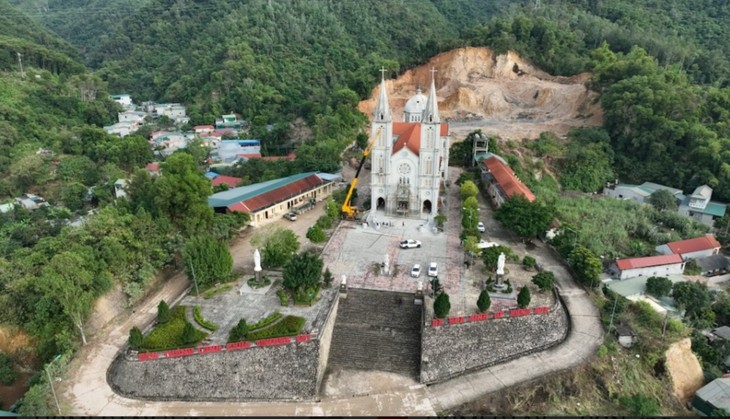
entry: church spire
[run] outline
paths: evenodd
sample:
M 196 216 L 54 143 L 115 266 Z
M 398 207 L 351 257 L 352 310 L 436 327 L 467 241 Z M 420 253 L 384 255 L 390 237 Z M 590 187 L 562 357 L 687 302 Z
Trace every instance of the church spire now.
M 435 74 L 436 70 L 432 67 L 431 71 L 432 75 L 431 86 L 428 97 L 425 109 L 423 115 L 423 122 L 428 123 L 439 123 L 440 119 L 437 101 L 436 97 L 435 78 Z
M 374 116 L 374 121 L 387 122 L 392 120 L 391 113 L 388 101 L 384 76 L 386 70 L 383 68 L 381 68 L 381 81 L 380 92 L 378 100 L 375 107 Z

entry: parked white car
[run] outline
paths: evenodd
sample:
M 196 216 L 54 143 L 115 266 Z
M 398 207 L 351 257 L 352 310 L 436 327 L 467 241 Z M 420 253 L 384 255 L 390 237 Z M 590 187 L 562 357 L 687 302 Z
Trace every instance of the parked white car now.
M 483 222 L 478 222 L 477 227 L 478 231 L 482 233 L 484 233 L 486 229 L 485 230 L 485 226 Z
M 417 240 L 407 239 L 408 240 L 403 240 L 399 242 L 400 247 L 404 249 L 409 248 L 420 248 L 421 246 L 421 242 Z
M 285 218 L 291 221 L 296 221 L 297 219 L 297 214 L 293 212 L 290 212 L 286 214 L 285 213 L 284 218 Z
M 428 276 L 431 277 L 437 277 L 438 275 L 438 266 L 436 262 L 431 262 L 428 269 Z
M 414 264 L 411 271 L 411 277 L 416 278 L 420 277 L 420 275 L 422 271 L 421 265 L 419 264 Z

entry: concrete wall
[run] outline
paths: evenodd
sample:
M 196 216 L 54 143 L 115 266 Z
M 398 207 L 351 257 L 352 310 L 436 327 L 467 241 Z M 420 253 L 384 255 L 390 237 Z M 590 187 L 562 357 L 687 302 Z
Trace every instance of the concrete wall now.
M 495 319 L 471 323 L 446 325 L 437 327 L 427 326 L 423 328 L 422 339 L 421 382 L 427 384 L 440 382 L 467 372 L 483 368 L 547 348 L 563 341 L 567 335 L 569 327 L 569 320 L 563 305 L 558 301 L 553 306 L 548 314 L 531 315 L 522 317 Z
M 335 295 L 334 303 L 330 307 L 328 314 L 323 327 L 319 332 L 319 355 L 318 370 L 316 380 L 316 388 L 319 389 L 326 370 L 329 357 L 330 348 L 339 304 L 339 291 Z

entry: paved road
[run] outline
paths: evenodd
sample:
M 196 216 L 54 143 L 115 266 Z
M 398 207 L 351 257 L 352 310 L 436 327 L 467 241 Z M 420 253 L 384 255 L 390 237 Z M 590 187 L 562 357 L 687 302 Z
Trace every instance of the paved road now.
M 125 398 L 113 392 L 106 381 L 106 371 L 119 349 L 126 343 L 129 328 L 146 324 L 155 317 L 157 304 L 161 298 L 173 301 L 186 290 L 189 284 L 183 273 L 168 280 L 164 287 L 133 312 L 118 318 L 105 327 L 80 351 L 72 362 L 66 378 L 57 386 L 64 414 L 92 416 L 132 415 L 137 416 L 168 415 L 183 416 L 210 415 L 264 416 L 319 415 L 353 415 L 368 416 L 387 415 L 410 416 L 433 415 L 503 388 L 582 364 L 591 358 L 602 341 L 603 331 L 597 310 L 588 294 L 576 286 L 566 271 L 545 247 L 539 246 L 531 252 L 542 266 L 556 274 L 558 286 L 569 310 L 572 328 L 565 342 L 546 351 L 521 358 L 429 387 L 417 384 L 360 397 L 324 398 L 318 402 L 289 402 L 269 403 L 142 401 Z M 295 223 L 289 224 L 302 236 L 322 211 L 321 203 L 314 210 L 305 214 Z M 236 242 L 232 250 L 238 267 L 250 258 L 251 250 L 245 237 Z M 489 234 L 506 242 L 512 238 L 498 226 L 490 223 L 488 227 Z M 481 214 L 480 219 L 491 221 L 491 214 Z

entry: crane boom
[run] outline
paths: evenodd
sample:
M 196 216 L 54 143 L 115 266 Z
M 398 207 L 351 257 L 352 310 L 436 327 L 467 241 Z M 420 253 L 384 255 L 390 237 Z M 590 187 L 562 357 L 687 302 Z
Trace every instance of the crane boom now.
M 343 217 L 349 219 L 356 219 L 359 212 L 359 209 L 351 205 L 352 195 L 357 184 L 359 175 L 367 157 L 369 157 L 376 138 L 382 130 L 380 126 L 373 137 L 369 142 L 365 150 L 364 150 L 355 175 L 352 180 L 347 194 L 341 208 Z

